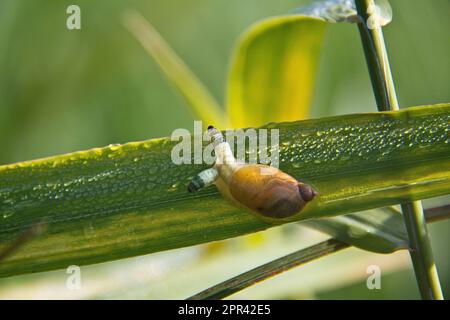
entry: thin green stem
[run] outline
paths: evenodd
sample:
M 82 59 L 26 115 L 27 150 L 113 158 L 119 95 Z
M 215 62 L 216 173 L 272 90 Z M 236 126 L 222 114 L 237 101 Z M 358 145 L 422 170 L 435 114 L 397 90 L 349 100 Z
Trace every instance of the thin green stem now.
M 421 201 L 415 201 L 413 202 L 401 205 L 404 214 L 406 227 L 410 242 L 410 253 L 420 291 L 423 299 L 438 299 L 442 300 L 443 298 L 438 275 L 429 238 L 422 206 Z
M 398 110 L 399 108 L 385 44 L 381 27 L 378 23 L 375 8 L 374 0 L 355 0 L 357 10 L 360 21 L 358 24 L 368 67 L 376 100 L 379 111 Z M 435 264 L 421 202 L 416 200 L 415 202 L 407 203 L 402 205 L 402 210 L 406 225 L 411 249 L 411 257 L 422 298 L 425 299 L 443 299 L 443 297 Z
M 315 245 L 295 252 L 260 266 L 241 274 L 238 276 L 227 280 L 203 291 L 187 299 L 188 300 L 222 299 L 254 284 L 273 276 L 331 253 L 339 251 L 350 246 L 336 239 L 331 239 L 319 243 Z

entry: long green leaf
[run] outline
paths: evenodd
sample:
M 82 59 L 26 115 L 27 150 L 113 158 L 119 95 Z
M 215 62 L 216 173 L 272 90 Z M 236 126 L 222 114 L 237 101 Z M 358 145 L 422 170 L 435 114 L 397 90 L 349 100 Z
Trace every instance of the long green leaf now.
M 186 189 L 187 182 L 205 165 L 176 165 L 171 162 L 171 151 L 176 143 L 166 138 L 95 149 L 39 160 L 0 166 L 0 247 L 6 246 L 20 235 L 23 230 L 38 222 L 46 223 L 47 230 L 0 264 L 0 276 L 62 268 L 72 264 L 80 265 L 106 261 L 228 238 L 264 229 L 275 225 L 229 204 L 211 187 L 195 195 L 189 194 Z M 414 200 L 447 194 L 450 189 L 450 157 L 449 132 L 450 104 L 412 108 L 396 112 L 357 114 L 288 123 L 270 124 L 268 128 L 280 130 L 280 168 L 298 179 L 311 183 L 321 195 L 309 205 L 293 221 L 337 215 L 396 204 L 408 200 Z

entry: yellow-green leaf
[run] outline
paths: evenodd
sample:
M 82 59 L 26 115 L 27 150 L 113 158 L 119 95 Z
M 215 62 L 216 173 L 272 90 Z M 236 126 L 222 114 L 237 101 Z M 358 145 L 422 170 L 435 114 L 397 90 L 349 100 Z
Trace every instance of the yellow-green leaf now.
M 257 23 L 244 33 L 239 42 L 232 61 L 229 77 L 226 106 L 231 123 L 235 127 L 259 126 L 269 122 L 288 121 L 303 119 L 308 116 L 311 102 L 320 50 L 326 23 L 321 19 L 298 15 L 289 15 L 270 18 Z

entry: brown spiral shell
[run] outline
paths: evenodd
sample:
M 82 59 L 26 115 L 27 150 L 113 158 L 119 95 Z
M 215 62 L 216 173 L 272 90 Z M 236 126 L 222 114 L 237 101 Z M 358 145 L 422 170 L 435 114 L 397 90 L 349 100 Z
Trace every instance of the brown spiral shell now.
M 273 218 L 286 218 L 300 212 L 308 202 L 313 200 L 318 193 L 309 185 L 298 181 L 294 178 L 278 169 L 269 166 L 257 164 L 241 165 L 225 182 L 228 190 L 224 190 L 223 185 L 218 184 L 219 189 L 225 197 L 232 197 L 232 200 L 249 209 L 266 217 Z

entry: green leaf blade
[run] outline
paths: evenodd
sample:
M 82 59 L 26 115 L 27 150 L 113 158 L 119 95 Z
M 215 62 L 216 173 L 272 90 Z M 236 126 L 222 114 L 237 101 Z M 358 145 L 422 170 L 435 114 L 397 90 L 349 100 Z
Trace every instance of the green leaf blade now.
M 47 224 L 46 231 L 28 243 L 0 264 L 0 276 L 4 276 L 62 268 L 72 264 L 80 265 L 106 261 L 224 239 L 258 231 L 283 223 L 338 215 L 392 205 L 409 200 L 414 200 L 448 194 L 450 187 L 450 159 L 449 132 L 450 104 L 427 107 L 418 107 L 396 112 L 358 114 L 286 123 L 270 124 L 268 128 L 280 130 L 280 168 L 298 179 L 311 183 L 321 194 L 298 215 L 289 220 L 271 223 L 235 207 L 224 200 L 212 186 L 193 196 L 185 190 L 189 180 L 206 166 L 200 165 L 174 165 L 171 160 L 171 150 L 177 144 L 166 138 L 106 147 L 38 160 L 0 166 L 0 250 L 16 239 L 23 230 L 38 222 Z

